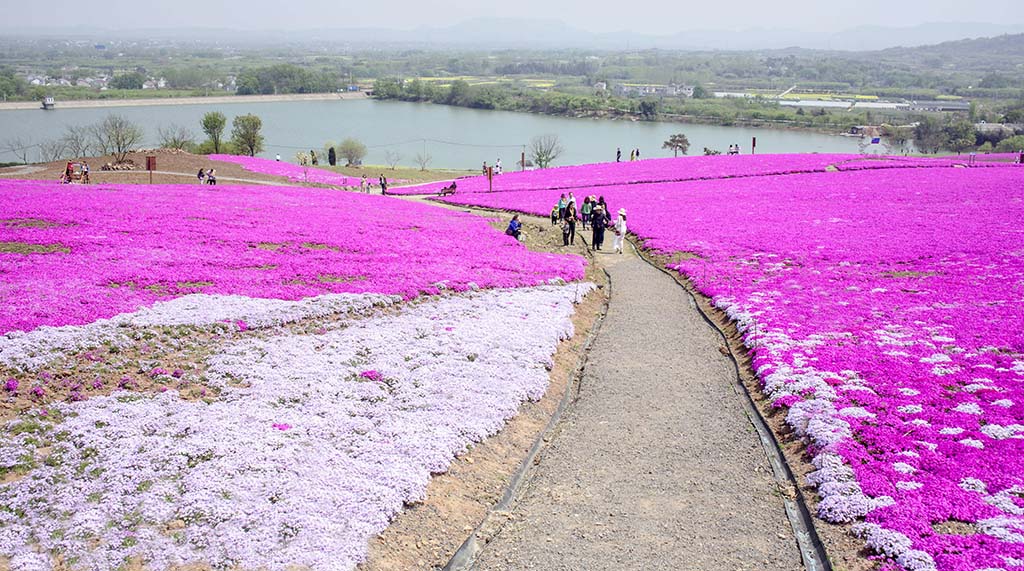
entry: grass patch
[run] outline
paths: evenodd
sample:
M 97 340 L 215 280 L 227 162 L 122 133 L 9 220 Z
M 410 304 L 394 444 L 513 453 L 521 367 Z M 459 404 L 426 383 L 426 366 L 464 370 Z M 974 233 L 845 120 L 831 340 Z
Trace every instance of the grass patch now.
M 23 242 L 0 242 L 0 253 L 30 254 L 41 253 L 53 253 L 57 252 L 64 253 L 70 253 L 71 249 L 59 244 L 34 244 Z
M 335 252 L 340 251 L 340 248 L 327 244 L 306 242 L 301 245 L 305 248 L 313 250 L 330 250 Z
M 29 218 L 18 218 L 14 219 L 10 219 L 0 220 L 0 224 L 9 228 L 51 228 L 65 226 L 65 225 L 41 219 Z
M 187 281 L 183 282 L 177 282 L 176 286 L 180 289 L 200 289 L 204 287 L 208 287 L 214 285 L 214 283 L 209 281 Z
M 349 283 L 367 280 L 366 276 L 342 276 L 327 274 L 318 276 L 317 280 L 323 283 Z
M 938 272 L 927 272 L 905 271 L 890 271 L 882 273 L 883 276 L 893 278 L 920 278 L 938 275 Z
M 261 242 L 254 245 L 253 247 L 263 250 L 272 251 L 276 251 L 284 247 L 286 245 L 282 243 Z

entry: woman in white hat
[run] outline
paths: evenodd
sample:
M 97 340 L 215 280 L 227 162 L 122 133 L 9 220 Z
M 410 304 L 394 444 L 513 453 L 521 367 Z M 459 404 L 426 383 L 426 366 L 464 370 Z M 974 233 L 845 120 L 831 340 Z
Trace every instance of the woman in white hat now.
M 627 231 L 626 216 L 627 213 L 625 208 L 621 208 L 618 212 L 618 216 L 614 226 L 614 236 L 613 247 L 614 251 L 622 254 L 623 250 L 623 241 Z

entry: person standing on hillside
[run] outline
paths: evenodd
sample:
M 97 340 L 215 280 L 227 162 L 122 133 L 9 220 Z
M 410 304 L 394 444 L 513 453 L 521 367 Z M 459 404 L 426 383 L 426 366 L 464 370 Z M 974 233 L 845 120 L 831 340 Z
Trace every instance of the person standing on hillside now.
M 632 149 L 630 153 L 630 159 L 629 157 L 630 162 L 636 161 L 635 160 L 635 149 Z
M 587 230 L 587 225 L 590 220 L 591 212 L 593 205 L 589 196 L 586 196 L 580 209 L 582 226 L 583 230 Z
M 495 172 L 494 170 L 495 175 L 501 175 L 502 173 L 502 162 L 500 158 L 498 158 L 495 164 Z
M 369 187 L 366 175 L 364 173 L 361 178 L 360 185 L 360 191 L 363 193 L 368 193 L 369 191 Z
M 382 195 L 386 195 L 387 191 L 388 185 L 386 177 L 381 173 L 379 177 L 379 182 L 381 189 Z
M 593 207 L 592 214 L 592 240 L 591 244 L 594 251 L 599 251 L 603 242 L 605 229 L 605 213 L 600 202 Z
M 204 184 L 206 175 L 206 171 L 204 169 L 200 168 L 197 174 L 197 178 L 199 182 L 200 185 Z
M 564 193 L 562 193 L 558 202 L 558 219 L 560 220 L 564 219 L 565 215 L 565 211 L 567 204 L 566 197 Z
M 627 231 L 626 218 L 626 209 L 623 208 L 618 211 L 618 217 L 613 228 L 614 229 L 613 250 L 621 254 L 623 253 L 623 242 Z
M 636 148 L 635 151 L 636 160 L 640 160 L 641 155 L 640 150 L 639 148 Z
M 278 152 L 278 154 L 276 154 L 275 159 L 276 162 L 280 162 L 281 160 L 281 156 Z
M 621 152 L 621 148 L 619 146 L 616 151 L 616 163 L 621 162 L 621 158 L 622 154 Z
M 576 225 L 577 212 L 576 209 L 575 199 L 571 199 L 566 208 L 564 222 L 565 226 L 563 230 L 563 245 L 566 246 L 574 244 Z

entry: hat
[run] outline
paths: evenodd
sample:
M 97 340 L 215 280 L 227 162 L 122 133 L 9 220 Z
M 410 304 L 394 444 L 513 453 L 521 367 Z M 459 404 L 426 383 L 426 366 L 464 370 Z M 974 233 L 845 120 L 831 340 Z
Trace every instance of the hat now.
M 623 216 L 627 215 L 626 209 L 624 208 L 620 208 L 620 209 L 618 212 L 619 215 L 623 215 Z

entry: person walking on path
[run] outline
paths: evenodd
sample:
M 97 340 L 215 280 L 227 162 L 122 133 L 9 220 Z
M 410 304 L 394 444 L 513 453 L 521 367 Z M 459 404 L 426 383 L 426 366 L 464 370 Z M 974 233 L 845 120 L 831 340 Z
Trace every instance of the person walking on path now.
M 621 157 L 622 155 L 621 148 L 617 148 L 616 153 L 616 163 L 621 162 Z
M 636 148 L 635 151 L 636 160 L 640 160 L 641 153 L 639 148 Z
M 586 230 L 589 222 L 593 205 L 589 196 L 585 198 L 580 211 L 581 215 L 582 229 Z
M 614 228 L 613 250 L 621 254 L 623 253 L 623 242 L 627 231 L 626 218 L 627 213 L 625 208 L 621 208 L 618 212 L 618 217 L 613 228 Z
M 564 219 L 565 215 L 565 210 L 567 205 L 567 201 L 564 192 L 560 197 L 558 204 L 558 219 L 560 220 Z
M 216 184 L 216 169 L 210 169 L 207 173 L 207 184 L 215 186 Z
M 567 207 L 571 205 L 575 212 L 577 209 L 576 199 L 573 193 L 571 191 L 568 196 Z
M 636 158 L 635 153 L 635 149 L 632 149 L 630 153 L 630 162 L 636 161 L 635 160 Z
M 278 152 L 278 154 L 276 154 L 275 159 L 276 162 L 280 162 L 281 160 L 281 156 Z
M 600 219 L 601 220 L 593 221 L 591 222 L 595 224 L 601 223 L 600 224 L 605 227 L 609 225 L 611 221 L 610 209 L 607 204 L 604 197 L 602 195 L 598 200 L 598 205 L 602 208 L 602 213 Z
M 605 229 L 606 225 L 605 220 L 605 215 L 601 203 L 599 203 L 593 208 L 592 215 L 592 249 L 596 251 L 600 251 L 603 242 Z
M 200 168 L 197 174 L 197 178 L 199 182 L 200 185 L 204 184 L 206 175 L 206 171 L 204 169 Z
M 497 175 L 501 175 L 502 173 L 502 162 L 500 158 L 498 158 L 495 165 L 495 169 L 494 174 Z
M 365 174 L 363 174 L 360 181 L 360 191 L 363 193 L 368 193 L 368 183 L 367 178 Z
M 574 199 L 566 207 L 564 222 L 563 237 L 563 246 L 574 245 L 577 213 Z
M 382 195 L 386 195 L 387 191 L 388 185 L 386 177 L 381 173 L 379 177 L 379 182 L 381 189 Z
M 486 177 L 488 169 L 486 161 L 483 161 L 482 168 L 482 175 Z

